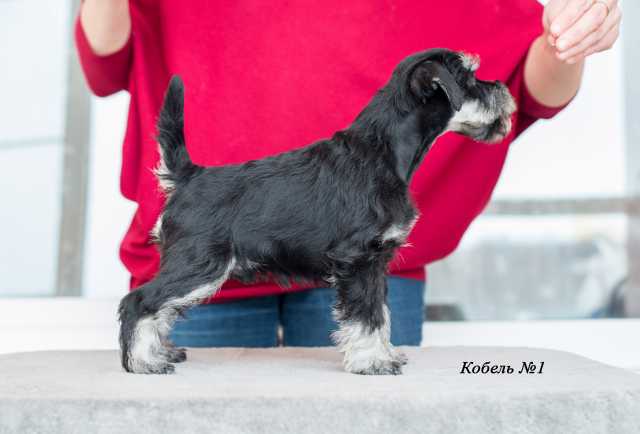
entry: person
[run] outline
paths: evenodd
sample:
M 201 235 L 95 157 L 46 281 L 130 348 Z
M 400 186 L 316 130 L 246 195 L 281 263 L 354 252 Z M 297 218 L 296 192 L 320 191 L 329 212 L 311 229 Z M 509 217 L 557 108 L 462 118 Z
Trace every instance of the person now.
M 165 2 L 146 0 L 83 0 L 74 31 L 78 53 L 89 86 L 96 95 L 105 96 L 125 89 L 131 96 L 123 152 L 121 192 L 139 205 L 121 246 L 120 257 L 131 274 L 132 290 L 151 279 L 159 268 L 159 255 L 149 236 L 164 203 L 152 170 L 159 163 L 154 125 L 169 78 L 178 73 L 185 82 L 185 134 L 188 151 L 194 163 L 205 166 L 238 163 L 301 147 L 345 127 L 385 82 L 394 66 L 408 54 L 438 46 L 479 54 L 482 60 L 478 78 L 505 81 L 518 104 L 512 133 L 500 144 L 487 146 L 450 133 L 440 138 L 415 175 L 409 188 L 421 215 L 409 238 L 409 245 L 401 250 L 388 271 L 388 303 L 392 313 L 391 338 L 394 345 L 417 345 L 421 342 L 425 265 L 452 253 L 470 223 L 487 204 L 502 169 L 511 142 L 537 119 L 552 117 L 570 102 L 579 88 L 586 57 L 610 48 L 618 37 L 621 11 L 616 0 L 550 0 L 544 8 L 535 0 L 491 0 L 431 2 L 371 0 L 308 2 L 297 1 Z M 178 346 L 292 346 L 330 346 L 330 332 L 335 326 L 330 314 L 334 293 L 330 288 L 284 287 L 268 282 L 246 285 L 230 280 L 212 300 L 189 311 L 185 320 L 177 323 L 171 337 Z

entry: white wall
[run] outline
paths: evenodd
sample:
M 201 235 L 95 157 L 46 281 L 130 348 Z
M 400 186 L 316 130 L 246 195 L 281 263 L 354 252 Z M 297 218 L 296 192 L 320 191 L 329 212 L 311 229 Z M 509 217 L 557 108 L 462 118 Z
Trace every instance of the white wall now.
M 0 253 L 0 296 L 51 294 L 54 290 L 61 194 L 62 140 L 64 132 L 64 105 L 65 101 L 69 30 L 68 0 L 60 0 L 55 2 L 7 0 L 0 2 L 0 81 L 2 88 L 0 112 L 0 185 L 2 200 L 0 207 L 0 225 L 3 229 Z

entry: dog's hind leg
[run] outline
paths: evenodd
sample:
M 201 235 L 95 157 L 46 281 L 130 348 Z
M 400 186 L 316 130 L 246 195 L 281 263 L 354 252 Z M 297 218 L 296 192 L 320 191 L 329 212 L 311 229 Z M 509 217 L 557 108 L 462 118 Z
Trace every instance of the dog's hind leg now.
M 156 278 L 123 298 L 119 306 L 121 360 L 123 368 L 128 372 L 154 374 L 163 374 L 172 373 L 174 369 L 172 363 L 184 361 L 186 357 L 184 349 L 175 348 L 169 341 L 168 335 L 177 317 L 186 309 L 205 300 L 215 293 L 228 277 L 235 264 L 232 257 L 210 261 L 210 266 L 202 268 L 190 267 L 181 261 L 181 265 L 163 266 Z
M 354 272 L 350 275 L 338 279 L 338 299 L 334 312 L 340 328 L 332 335 L 338 348 L 344 354 L 344 367 L 349 372 L 358 374 L 375 375 L 394 375 L 401 374 L 401 366 L 406 363 L 406 357 L 392 346 L 390 340 L 390 316 L 386 301 L 387 288 L 385 275 L 386 263 L 378 260 L 366 261 L 362 264 L 353 268 Z

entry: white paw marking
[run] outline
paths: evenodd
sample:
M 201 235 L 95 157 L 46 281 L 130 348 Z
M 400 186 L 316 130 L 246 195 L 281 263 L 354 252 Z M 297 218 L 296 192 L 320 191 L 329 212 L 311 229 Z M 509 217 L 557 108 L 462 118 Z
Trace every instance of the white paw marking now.
M 235 265 L 235 258 L 232 258 L 222 276 L 209 284 L 198 287 L 183 297 L 175 298 L 166 301 L 156 313 L 143 318 L 137 322 L 132 338 L 128 360 L 130 369 L 134 372 L 146 372 L 150 369 L 165 363 L 166 350 L 164 344 L 180 310 L 184 309 L 199 303 L 216 293 L 228 277 Z
M 338 350 L 344 354 L 344 358 L 343 362 L 346 371 L 354 373 L 370 373 L 377 367 L 396 362 L 396 351 L 392 346 L 390 342 L 390 324 L 388 307 L 384 306 L 384 323 L 379 329 L 372 331 L 368 330 L 359 322 L 342 321 L 338 330 L 333 334 L 333 338 L 336 343 Z

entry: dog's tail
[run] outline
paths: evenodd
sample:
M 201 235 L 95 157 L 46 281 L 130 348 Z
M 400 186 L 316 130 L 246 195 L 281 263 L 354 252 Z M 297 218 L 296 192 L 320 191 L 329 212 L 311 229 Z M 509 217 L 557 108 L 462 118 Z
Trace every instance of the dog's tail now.
M 158 134 L 157 138 L 160 149 L 160 161 L 155 173 L 158 178 L 160 186 L 166 194 L 172 193 L 178 185 L 188 180 L 202 168 L 192 163 L 187 151 L 184 138 L 184 85 L 179 75 L 174 75 L 171 79 L 167 90 L 157 124 Z

